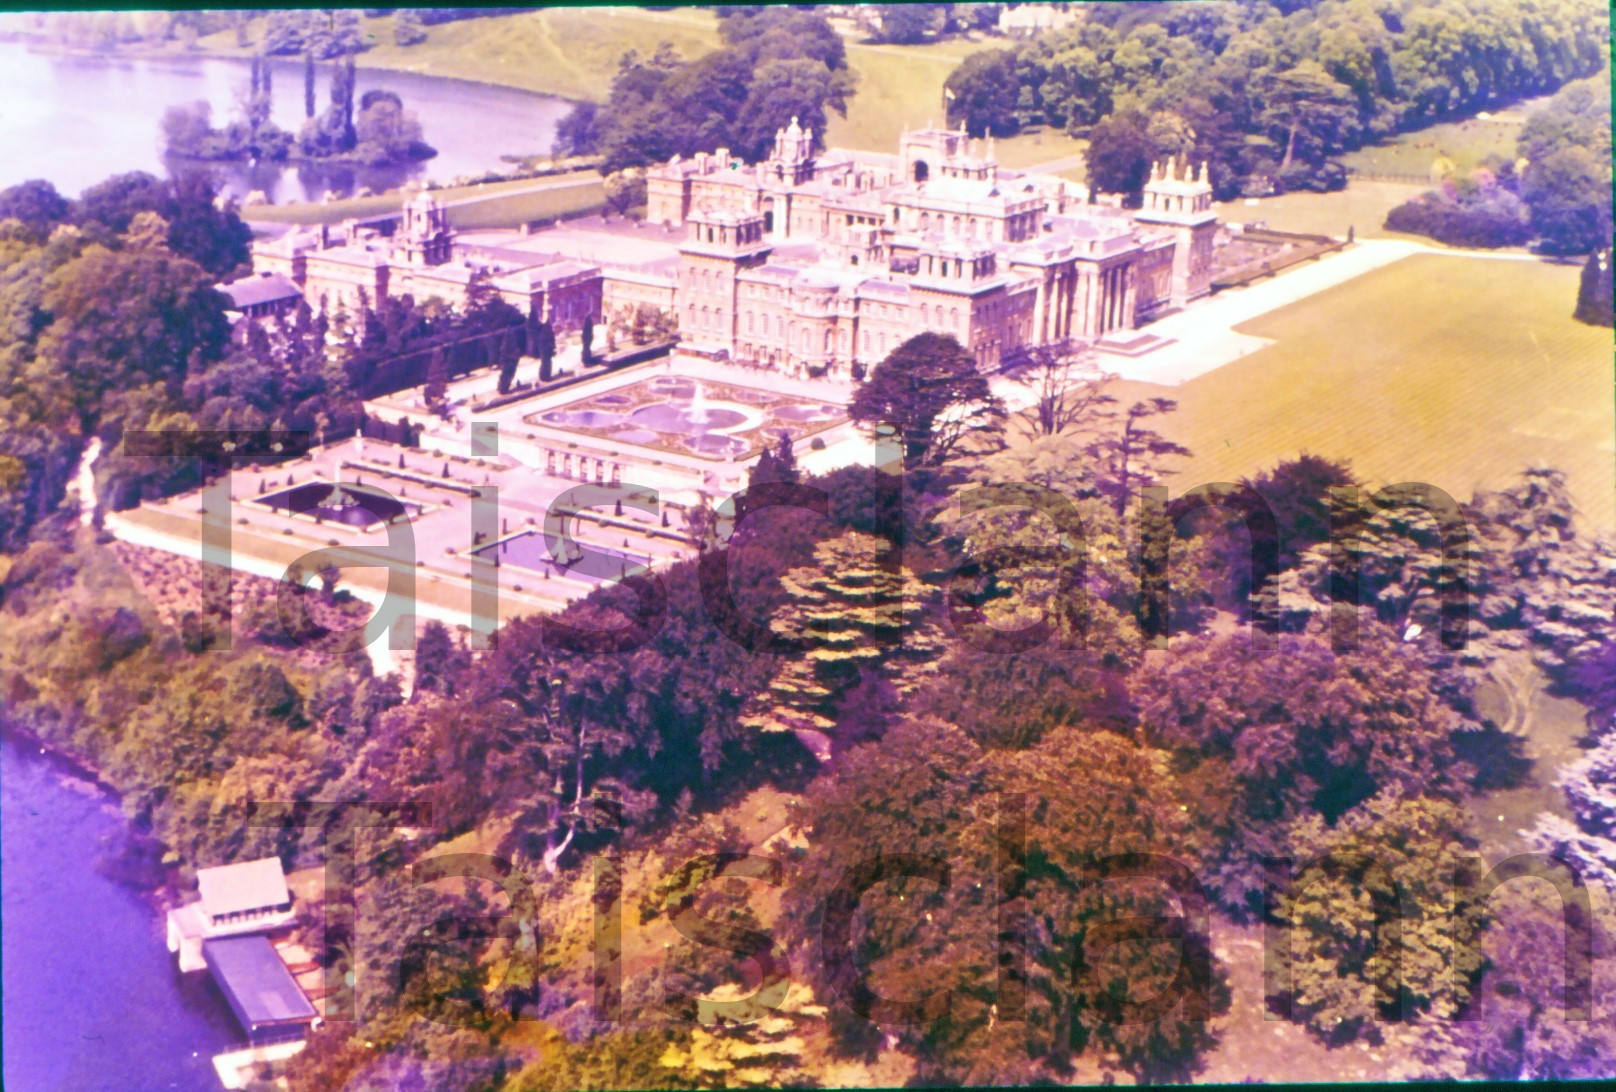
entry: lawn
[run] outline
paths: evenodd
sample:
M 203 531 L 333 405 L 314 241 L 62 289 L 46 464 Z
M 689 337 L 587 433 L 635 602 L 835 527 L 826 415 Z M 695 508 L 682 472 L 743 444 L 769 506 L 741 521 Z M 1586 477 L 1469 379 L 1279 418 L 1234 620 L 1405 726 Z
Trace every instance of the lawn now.
M 599 179 L 581 179 L 545 189 L 494 197 L 451 207 L 449 213 L 452 226 L 459 230 L 515 227 L 524 223 L 597 209 L 604 204 L 604 191 Z
M 1483 159 L 1494 154 L 1514 158 L 1518 134 L 1527 117 L 1546 101 L 1547 97 L 1525 101 L 1507 110 L 1461 121 L 1441 123 L 1413 132 L 1400 134 L 1380 144 L 1359 149 L 1341 156 L 1342 161 L 1351 169 L 1368 173 L 1402 174 L 1428 176 L 1439 157 L 1449 160 L 1457 172 L 1464 173 L 1479 165 Z
M 1616 413 L 1613 409 L 1611 334 L 1571 320 L 1579 269 L 1530 261 L 1418 254 L 1251 321 L 1239 329 L 1277 343 L 1174 388 L 1128 383 L 1123 395 L 1162 394 L 1180 403 L 1161 430 L 1195 453 L 1170 483 L 1176 492 L 1203 482 L 1234 480 L 1305 452 L 1349 460 L 1360 476 L 1373 482 L 1424 481 L 1467 501 L 1476 489 L 1506 486 L 1529 464 L 1539 461 L 1562 469 L 1590 527 L 1609 532 L 1616 528 Z
M 1402 238 L 1431 242 L 1423 237 L 1385 231 L 1381 227 L 1389 210 L 1429 189 L 1424 185 L 1377 181 L 1353 181 L 1345 190 L 1331 194 L 1293 193 L 1261 199 L 1240 199 L 1214 204 L 1219 216 L 1225 223 L 1250 223 L 1260 221 L 1277 230 L 1345 237 L 1349 227 L 1361 238 Z
M 529 179 L 494 182 L 432 191 L 440 201 L 447 203 L 469 200 L 476 202 L 452 207 L 449 214 L 455 227 L 464 229 L 506 226 L 600 206 L 604 198 L 599 175 L 593 171 L 581 171 L 545 179 Z M 364 218 L 399 210 L 403 197 L 402 192 L 396 192 L 329 202 L 254 206 L 244 211 L 250 221 L 303 224 L 336 223 L 351 217 Z

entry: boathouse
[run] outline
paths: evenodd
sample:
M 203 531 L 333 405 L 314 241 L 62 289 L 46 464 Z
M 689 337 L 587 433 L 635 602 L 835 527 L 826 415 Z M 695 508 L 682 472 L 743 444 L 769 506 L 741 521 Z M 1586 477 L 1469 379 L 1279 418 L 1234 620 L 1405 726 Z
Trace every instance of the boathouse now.
M 201 944 L 203 959 L 253 1046 L 305 1040 L 318 1016 L 315 1008 L 299 986 L 269 939 L 261 935 L 207 939 Z
M 181 971 L 200 971 L 206 966 L 202 953 L 203 942 L 211 938 L 266 932 L 291 924 L 294 919 L 291 897 L 279 857 L 266 858 L 198 870 L 199 900 L 169 912 L 167 919 L 168 948 L 178 955 Z

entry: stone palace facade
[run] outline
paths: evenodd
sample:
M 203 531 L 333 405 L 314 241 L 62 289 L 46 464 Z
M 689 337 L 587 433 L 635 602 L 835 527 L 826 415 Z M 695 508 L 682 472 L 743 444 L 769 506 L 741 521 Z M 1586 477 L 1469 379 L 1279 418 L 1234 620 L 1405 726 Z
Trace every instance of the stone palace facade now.
M 517 308 L 564 329 L 576 328 L 585 316 L 623 324 L 632 308 L 649 304 L 675 313 L 684 351 L 777 367 L 791 374 L 848 376 L 874 365 L 905 339 L 925 330 L 952 335 L 970 349 L 984 370 L 995 369 L 1026 346 L 1068 341 L 1127 344 L 1139 326 L 1210 291 L 1216 218 L 1205 170 L 1171 162 L 1154 166 L 1140 210 L 1091 203 L 1086 188 L 1061 178 L 1000 169 L 993 148 L 958 131 L 930 128 L 903 134 L 897 155 L 832 149 L 814 156 L 811 134 L 794 123 L 778 133 L 769 159 L 747 165 L 723 149 L 654 167 L 647 174 L 647 221 L 678 238 L 677 259 L 625 267 L 456 240 L 443 208 L 427 193 L 411 198 L 394 233 L 303 231 L 254 246 L 254 272 L 285 276 L 316 306 L 348 305 L 404 293 L 461 303 L 479 279 Z

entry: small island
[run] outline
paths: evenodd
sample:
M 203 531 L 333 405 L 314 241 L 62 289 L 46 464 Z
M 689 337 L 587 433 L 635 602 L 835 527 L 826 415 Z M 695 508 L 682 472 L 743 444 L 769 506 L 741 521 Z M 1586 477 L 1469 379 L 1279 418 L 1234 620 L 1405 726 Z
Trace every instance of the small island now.
M 272 68 L 262 54 L 252 57 L 249 85 L 241 101 L 241 115 L 223 128 L 213 128 L 211 106 L 204 101 L 170 107 L 160 121 L 164 152 L 175 157 L 206 161 L 271 161 L 347 162 L 369 167 L 397 166 L 430 158 L 438 153 L 422 139 L 421 125 L 396 93 L 376 88 L 363 94 L 355 111 L 355 65 L 351 55 L 334 61 L 327 108 L 316 115 L 314 55 L 306 54 L 304 72 L 305 121 L 295 135 L 272 121 Z

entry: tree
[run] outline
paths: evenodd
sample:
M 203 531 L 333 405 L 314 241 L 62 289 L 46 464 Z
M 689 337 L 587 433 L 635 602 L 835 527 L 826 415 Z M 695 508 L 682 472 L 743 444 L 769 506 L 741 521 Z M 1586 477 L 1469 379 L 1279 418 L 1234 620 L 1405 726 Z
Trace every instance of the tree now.
M 399 8 L 394 14 L 394 43 L 405 48 L 426 41 L 428 36 L 418 11 L 410 8 Z
M 1223 575 L 1225 599 L 1243 614 L 1249 612 L 1255 595 L 1271 593 L 1270 582 L 1282 573 L 1294 570 L 1307 550 L 1327 544 L 1330 538 L 1330 499 L 1333 491 L 1351 488 L 1359 484 L 1346 463 L 1303 453 L 1251 478 L 1242 478 L 1239 489 L 1219 493 L 1217 504 L 1233 511 L 1229 517 L 1207 511 L 1180 525 L 1180 534 L 1212 532 L 1216 570 Z M 1264 512 L 1273 513 L 1272 538 Z
M 1549 152 L 1545 157 L 1528 164 L 1521 193 L 1531 212 L 1532 225 L 1546 254 L 1584 254 L 1610 242 L 1611 170 L 1609 160 L 1598 161 L 1587 148 L 1567 147 Z
M 608 206 L 621 216 L 626 216 L 631 209 L 644 206 L 646 201 L 647 183 L 643 170 L 639 168 L 626 168 L 625 170 L 608 174 L 602 182 Z
M 305 51 L 304 56 L 304 106 L 306 119 L 311 119 L 315 116 L 316 105 L 315 59 L 312 51 Z
M 1031 436 L 1053 436 L 1088 423 L 1105 408 L 1115 404 L 1115 398 L 1104 391 L 1115 376 L 1097 370 L 1091 354 L 1074 342 L 1027 346 L 1022 360 L 1009 369 L 1017 382 L 1032 392 L 1033 400 L 1028 412 L 1017 420 Z
M 1091 461 L 1095 484 L 1100 493 L 1110 499 L 1120 517 L 1142 489 L 1155 485 L 1164 474 L 1163 463 L 1168 458 L 1189 456 L 1189 449 L 1160 435 L 1146 424 L 1152 418 L 1172 412 L 1177 406 L 1175 401 L 1158 396 L 1135 403 L 1120 415 L 1120 429 L 1107 429 L 1086 444 L 1084 451 Z
M 892 543 L 875 536 L 849 531 L 815 546 L 815 565 L 790 570 L 780 581 L 790 596 L 769 625 L 773 632 L 802 646 L 791 650 L 779 665 L 769 689 L 743 723 L 760 731 L 826 733 L 835 727 L 837 701 L 861 681 L 891 676 L 895 665 L 922 663 L 938 651 L 939 637 L 923 618 L 930 596 L 913 574 L 902 567 Z
M 1357 119 L 1351 94 L 1315 60 L 1307 59 L 1285 70 L 1267 75 L 1262 82 L 1259 93 L 1264 104 L 1260 117 L 1270 133 L 1283 149 L 1278 169 L 1282 179 L 1297 160 L 1316 168 L 1328 156 L 1351 146 Z
M 1011 136 L 1020 129 L 1016 52 L 1010 49 L 981 51 L 968 56 L 949 78 L 946 85 L 949 124 L 963 123 L 969 133 L 976 135 Z
M 1207 1041 L 1204 1021 L 1221 1003 L 1192 890 L 1179 914 L 1164 885 L 1107 882 L 1138 853 L 1178 858 L 1194 837 L 1161 757 L 1107 732 L 1058 729 L 1029 750 L 985 752 L 945 720 L 903 719 L 879 741 L 859 748 L 809 792 L 800 825 L 816 848 L 785 895 L 782 916 L 789 936 L 803 944 L 809 984 L 826 1004 L 849 1003 L 849 978 L 859 974 L 878 998 L 926 999 L 904 1020 L 877 1008 L 865 1015 L 919 1054 L 924 1084 L 955 1083 L 983 1062 L 1062 1069 L 1079 1053 L 1114 1054 L 1141 1080 L 1181 1077 Z M 861 875 L 873 880 L 846 914 L 826 910 L 832 890 Z M 1156 1019 L 1140 1019 L 1132 1006 L 1162 996 L 1183 1000 Z M 904 863 L 947 862 L 948 877 L 904 874 Z M 1021 959 L 1000 963 L 1004 943 L 1024 945 Z M 1007 990 L 1025 999 L 1019 1017 L 1008 1017 Z M 1023 845 L 1010 836 L 1010 825 L 1023 815 Z M 1082 770 L 1082 792 L 1070 791 L 1073 770 Z
M 932 34 L 938 21 L 938 5 L 923 3 L 881 4 L 878 9 L 881 20 L 880 40 L 887 43 L 911 45 L 923 42 Z
M 1161 152 L 1150 133 L 1149 119 L 1141 112 L 1112 114 L 1093 127 L 1085 154 L 1086 174 L 1089 183 L 1096 191 L 1124 194 L 1131 204 L 1138 205 L 1152 165 Z
M 59 194 L 50 182 L 39 179 L 31 179 L 0 191 L 0 221 L 11 219 L 18 221 L 34 240 L 42 242 L 56 226 L 67 220 L 70 207 L 68 201 Z
M 1363 634 L 1357 650 L 1337 652 L 1317 636 L 1291 639 L 1277 652 L 1258 651 L 1245 637 L 1198 637 L 1176 650 L 1170 661 L 1149 665 L 1135 680 L 1141 734 L 1151 745 L 1173 752 L 1186 788 L 1196 799 L 1195 811 L 1212 836 L 1204 866 L 1205 881 L 1232 910 L 1251 912 L 1264 885 L 1263 858 L 1288 851 L 1291 825 L 1314 815 L 1333 823 L 1379 792 L 1457 796 L 1468 773 L 1454 755 L 1454 734 L 1472 727 L 1446 703 L 1429 665 L 1392 634 L 1376 627 Z
M 355 142 L 353 151 L 361 162 L 374 166 L 427 158 L 436 151 L 424 142 L 421 125 L 413 113 L 405 111 L 399 97 L 391 92 L 373 90 L 364 95 L 354 127 Z
M 901 446 L 906 469 L 937 468 L 969 446 L 995 447 L 1002 444 L 1004 410 L 970 353 L 951 336 L 927 332 L 908 339 L 878 364 L 855 394 L 848 413 L 853 420 L 871 429 L 892 428 Z
M 195 263 L 165 252 L 148 250 L 112 251 L 93 246 L 48 277 L 44 301 L 54 319 L 39 339 L 38 353 L 39 380 L 49 388 L 63 383 L 88 432 L 112 400 L 149 384 L 177 387 L 191 365 L 219 359 L 228 337 L 223 298 L 214 288 L 211 277 Z
M 218 134 L 211 124 L 211 106 L 205 101 L 200 100 L 188 105 L 175 105 L 166 109 L 160 122 L 160 132 L 165 154 L 194 158 L 213 158 L 216 152 L 209 142 Z
M 530 351 L 540 359 L 540 383 L 550 382 L 553 362 L 556 349 L 556 341 L 553 329 L 549 322 L 539 322 L 533 328 Z
M 1493 919 L 1480 944 L 1487 967 L 1470 1010 L 1456 1027 L 1471 1076 L 1510 1081 L 1552 1080 L 1573 1081 L 1602 1077 L 1608 1059 L 1616 1052 L 1616 1031 L 1596 1016 L 1579 1019 L 1571 1007 L 1575 996 L 1565 979 L 1566 963 L 1563 952 L 1573 952 L 1572 971 L 1590 984 L 1589 999 L 1602 996 L 1595 965 L 1589 962 L 1581 948 L 1581 937 L 1592 937 L 1594 952 L 1609 951 L 1610 931 L 1606 916 L 1588 912 L 1574 902 L 1565 905 L 1539 885 L 1508 884 L 1493 897 Z
M 1594 325 L 1609 326 L 1616 325 L 1616 309 L 1613 305 L 1613 260 L 1611 247 L 1606 246 L 1591 251 L 1584 265 L 1580 280 L 1577 302 L 1574 317 L 1579 321 Z
M 1582 883 L 1602 884 L 1608 889 L 1616 885 L 1616 736 L 1610 723 L 1599 726 L 1604 736 L 1587 756 L 1572 764 L 1563 774 L 1560 781 L 1572 819 L 1549 815 L 1541 816 L 1530 840 L 1538 850 L 1574 867 Z
M 470 659 L 456 645 L 448 628 L 434 619 L 425 625 L 417 642 L 415 661 L 415 680 L 410 701 L 418 701 L 425 694 L 435 694 L 444 698 L 453 698 Z
M 445 351 L 440 347 L 432 350 L 428 366 L 426 381 L 422 393 L 423 401 L 429 410 L 440 417 L 446 416 L 448 412 L 447 385 L 449 378 Z
M 1326 1041 L 1345 1042 L 1382 1018 L 1405 1019 L 1422 1010 L 1450 1020 L 1469 1000 L 1469 985 L 1483 965 L 1477 940 L 1485 922 L 1485 907 L 1474 892 L 1474 862 L 1465 852 L 1475 845 L 1458 806 L 1448 802 L 1389 793 L 1378 796 L 1330 827 L 1315 815 L 1299 820 L 1290 840 L 1299 868 L 1278 901 L 1274 916 L 1285 931 L 1278 963 L 1288 985 L 1289 1014 Z
M 739 110 L 733 145 L 741 155 L 754 160 L 766 159 L 772 152 L 775 134 L 795 121 L 812 135 L 812 147 L 823 150 L 830 110 L 846 116 L 848 99 L 852 92 L 852 77 L 846 70 L 833 70 L 818 60 L 803 58 L 780 58 L 765 61 L 756 69 Z
M 554 154 L 565 156 L 592 155 L 599 151 L 602 138 L 602 124 L 599 104 L 586 101 L 577 105 L 558 123 L 552 150 Z

